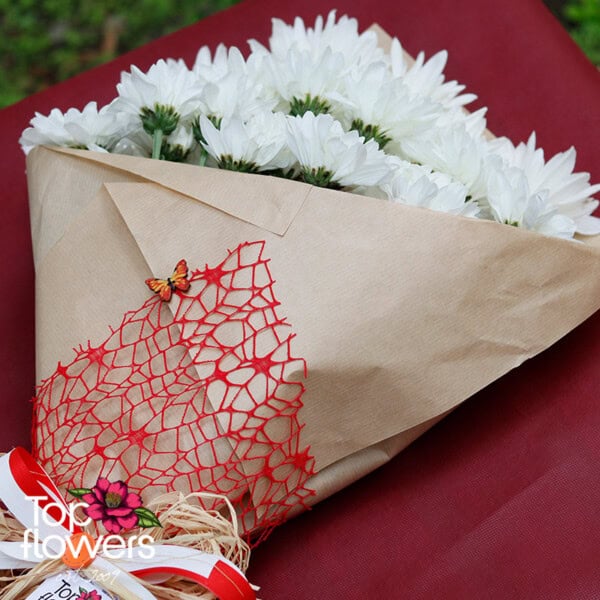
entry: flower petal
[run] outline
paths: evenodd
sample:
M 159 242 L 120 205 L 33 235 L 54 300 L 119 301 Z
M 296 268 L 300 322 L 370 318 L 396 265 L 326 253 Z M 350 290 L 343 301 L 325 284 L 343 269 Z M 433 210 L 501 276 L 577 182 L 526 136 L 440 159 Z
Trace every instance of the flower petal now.
M 126 484 L 122 481 L 117 481 L 110 484 L 107 490 L 106 494 L 118 494 L 123 500 L 127 496 L 128 492 L 128 488 Z
M 139 520 L 137 515 L 133 512 L 130 516 L 126 517 L 117 517 L 117 521 L 123 529 L 132 529 L 137 525 Z
M 104 526 L 109 533 L 118 534 L 124 529 L 118 524 L 118 519 L 110 518 L 106 518 L 102 520 Z
M 95 487 L 93 489 L 93 494 L 95 498 L 95 502 L 99 503 L 104 504 L 105 500 L 104 492 L 102 492 L 99 488 Z
M 93 504 L 98 503 L 98 499 L 96 495 L 93 493 L 88 493 L 90 494 L 86 494 L 81 497 L 81 501 L 87 503 L 88 505 L 92 505 Z
M 83 509 L 83 512 L 90 518 L 97 521 L 105 518 L 106 516 L 105 508 L 103 504 L 95 503 Z
M 133 509 L 123 506 L 119 507 L 113 508 L 106 508 L 105 511 L 108 516 L 117 518 L 118 517 L 126 517 L 133 513 Z
M 94 489 L 96 490 L 96 489 L 105 494 L 109 488 L 110 484 L 109 480 L 105 478 L 98 478 L 96 485 Z
M 141 498 L 138 494 L 134 493 L 128 493 L 123 503 L 123 504 L 129 508 L 133 509 L 141 507 L 143 503 Z

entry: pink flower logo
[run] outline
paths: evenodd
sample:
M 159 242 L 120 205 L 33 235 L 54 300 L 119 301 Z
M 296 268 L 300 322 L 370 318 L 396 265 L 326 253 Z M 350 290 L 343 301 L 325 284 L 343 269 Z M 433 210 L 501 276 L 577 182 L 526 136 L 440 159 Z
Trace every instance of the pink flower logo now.
M 101 522 L 109 533 L 114 534 L 137 527 L 160 527 L 161 525 L 155 514 L 142 506 L 142 498 L 137 494 L 129 491 L 127 485 L 122 481 L 110 482 L 105 478 L 99 478 L 95 486 L 91 489 L 83 488 L 69 490 L 70 494 L 80 499 L 89 505 L 84 510 L 85 515 L 97 522 Z
M 79 596 L 74 600 L 102 600 L 102 598 L 98 593 L 97 591 L 87 591 L 80 587 L 79 592 Z

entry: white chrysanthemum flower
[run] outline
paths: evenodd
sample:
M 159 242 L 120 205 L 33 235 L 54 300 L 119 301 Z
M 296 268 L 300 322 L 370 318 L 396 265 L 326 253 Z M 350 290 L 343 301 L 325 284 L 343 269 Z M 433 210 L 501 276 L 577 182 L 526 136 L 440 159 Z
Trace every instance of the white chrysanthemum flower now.
M 394 37 L 390 52 L 390 59 L 392 72 L 395 77 L 400 77 L 413 93 L 424 97 L 428 97 L 448 108 L 462 107 L 476 99 L 476 94 L 460 94 L 466 87 L 454 81 L 446 82 L 443 73 L 449 54 L 444 50 L 437 53 L 426 62 L 424 52 L 419 53 L 414 63 L 408 59 L 399 41 Z
M 217 49 L 213 60 L 208 46 L 203 47 L 199 50 L 193 70 L 202 85 L 202 90 L 198 96 L 199 104 L 198 109 L 200 113 L 210 117 L 214 121 L 231 118 L 237 116 L 244 120 L 248 120 L 252 115 L 262 111 L 273 110 L 277 101 L 273 94 L 268 92 L 257 77 L 259 70 L 253 66 L 252 61 L 246 62 L 240 51 L 235 47 L 227 49 L 222 43 Z
M 494 160 L 486 164 L 484 179 L 487 192 L 486 200 L 488 209 L 492 218 L 498 222 L 535 231 L 550 236 L 571 239 L 576 231 L 576 224 L 570 217 L 558 213 L 554 207 L 548 204 L 548 192 L 531 193 L 526 175 L 521 169 L 514 167 L 500 169 L 496 168 Z
M 537 193 L 530 198 L 527 207 L 524 213 L 522 227 L 548 236 L 566 239 L 572 239 L 576 231 L 576 223 L 569 217 L 559 213 L 553 209 L 549 209 L 547 198 L 544 198 L 544 194 Z
M 488 151 L 485 141 L 479 137 L 470 135 L 464 126 L 459 124 L 446 128 L 436 128 L 431 130 L 424 136 L 409 138 L 401 142 L 401 151 L 403 156 L 412 162 L 416 162 L 432 169 L 448 175 L 454 180 L 464 184 L 469 190 L 469 194 L 477 201 L 482 194 L 479 184 L 483 163 Z
M 285 58 L 280 60 L 271 55 L 265 56 L 263 60 L 263 67 L 272 87 L 282 101 L 277 108 L 293 115 L 301 115 L 308 110 L 316 114 L 328 112 L 330 105 L 327 99 L 329 95 L 338 90 L 340 83 L 340 74 L 344 69 L 345 62 L 342 54 L 334 52 L 329 48 L 319 55 L 313 55 L 310 51 L 291 48 Z
M 253 52 L 251 56 L 261 60 L 266 87 L 274 89 L 283 101 L 279 108 L 293 115 L 301 115 L 308 110 L 316 114 L 329 112 L 328 95 L 338 91 L 340 78 L 350 71 L 361 71 L 374 62 L 384 60 L 384 54 L 377 44 L 377 38 L 374 32 L 359 34 L 357 21 L 344 16 L 336 24 L 335 11 L 331 11 L 324 26 L 322 17 L 318 17 L 313 28 L 306 28 L 302 19 L 297 18 L 291 27 L 276 18 L 273 22 L 273 33 L 270 39 L 270 51 L 253 39 L 249 42 Z
M 382 149 L 391 141 L 397 142 L 405 137 L 418 135 L 429 129 L 440 115 L 441 106 L 426 98 L 416 96 L 398 79 L 393 79 L 385 64 L 380 62 L 372 64 L 362 72 L 353 72 L 346 75 L 341 81 L 341 92 L 329 94 L 333 105 L 332 114 L 338 118 L 347 129 L 356 129 L 365 139 L 375 139 Z
M 30 121 L 31 127 L 24 130 L 19 141 L 26 155 L 35 146 L 44 144 L 49 145 L 76 148 L 83 148 L 103 152 L 110 151 L 120 136 L 124 126 L 123 121 L 115 117 L 106 106 L 98 110 L 96 102 L 90 102 L 80 111 L 72 107 L 64 114 L 55 107 L 47 117 L 39 113 Z
M 203 145 L 206 150 L 217 162 L 220 168 L 248 172 L 270 171 L 280 169 L 285 170 L 290 168 L 296 162 L 286 146 L 286 122 L 284 114 L 263 112 L 256 115 L 246 123 L 236 116 L 223 121 L 218 129 L 211 120 L 204 116 L 200 116 L 200 128 L 205 141 Z
M 171 134 L 180 122 L 187 123 L 198 110 L 199 97 L 202 87 L 196 75 L 189 70 L 183 61 L 165 60 L 160 59 L 145 74 L 133 65 L 130 73 L 123 72 L 117 90 L 119 95 L 111 105 L 111 110 L 117 113 L 123 113 L 130 116 L 139 127 L 140 122 L 147 133 L 155 136 L 153 154 L 158 154 L 162 141 L 162 137 Z
M 195 144 L 194 137 L 190 127 L 180 124 L 173 133 L 168 136 L 163 137 L 160 152 L 159 158 L 166 160 L 177 162 L 182 162 L 185 160 Z M 140 126 L 138 129 L 130 131 L 122 138 L 117 142 L 112 151 L 114 153 L 148 158 L 152 156 L 153 146 L 152 136 L 148 135 Z
M 306 27 L 304 22 L 300 17 L 296 17 L 292 26 L 278 19 L 272 19 L 272 33 L 269 42 L 270 53 L 276 60 L 285 61 L 291 48 L 311 53 L 315 57 L 319 57 L 328 49 L 345 57 L 345 65 L 352 65 L 358 68 L 366 66 L 372 62 L 383 60 L 384 56 L 383 50 L 379 47 L 376 33 L 372 31 L 358 32 L 358 23 L 356 19 L 343 15 L 336 23 L 336 11 L 332 10 L 328 15 L 325 23 L 321 15 L 316 18 L 314 27 Z M 253 52 L 260 53 L 265 53 L 269 52 L 263 45 L 254 40 L 250 40 L 249 44 Z
M 112 153 L 149 158 L 152 154 L 152 138 L 141 128 L 130 131 L 115 144 Z
M 485 116 L 487 112 L 487 106 L 472 112 L 468 112 L 464 109 L 460 108 L 453 108 L 442 113 L 435 124 L 436 128 L 444 129 L 445 128 L 451 128 L 455 126 L 462 126 L 471 138 L 484 138 L 486 130 L 487 121 Z
M 210 117 L 217 122 L 221 119 L 227 119 L 236 116 L 246 121 L 254 114 L 260 111 L 269 110 L 274 103 L 266 102 L 261 98 L 254 83 L 245 76 L 241 76 L 231 73 L 219 81 L 206 84 L 200 97 L 200 108 L 199 113 Z
M 536 147 L 536 135 L 532 133 L 527 143 L 521 143 L 516 146 L 507 138 L 499 138 L 490 142 L 490 148 L 503 159 L 506 165 L 522 169 L 526 176 L 532 193 L 545 193 L 548 197 L 548 204 L 553 207 L 560 213 L 573 219 L 577 225 L 577 232 L 584 235 L 592 235 L 600 233 L 600 218 L 591 216 L 600 203 L 591 196 L 600 191 L 600 184 L 590 185 L 590 173 L 574 173 L 576 152 L 573 147 L 566 151 L 557 154 L 546 162 L 543 149 Z
M 201 47 L 198 52 L 192 70 L 203 83 L 218 81 L 227 75 L 232 72 L 245 72 L 245 59 L 237 47 L 228 48 L 223 44 L 219 44 L 215 52 L 213 58 L 210 48 L 206 46 Z
M 390 174 L 390 166 L 388 158 L 373 140 L 366 141 L 355 131 L 345 132 L 341 124 L 330 115 L 315 115 L 307 111 L 302 117 L 289 117 L 287 121 L 288 129 L 288 146 L 299 163 L 304 181 L 322 187 L 341 187 L 352 188 L 358 186 L 374 186 L 383 184 Z
M 179 124 L 175 131 L 165 139 L 163 139 L 160 158 L 166 160 L 176 162 L 181 162 L 185 161 L 195 144 L 195 140 L 191 127 Z
M 427 208 L 456 215 L 475 217 L 479 214 L 479 208 L 476 203 L 467 200 L 468 191 L 464 185 L 453 181 L 447 176 L 433 172 L 424 167 L 403 161 L 398 159 L 393 161 L 394 166 L 393 175 L 391 181 L 381 186 L 388 199 L 400 203 Z

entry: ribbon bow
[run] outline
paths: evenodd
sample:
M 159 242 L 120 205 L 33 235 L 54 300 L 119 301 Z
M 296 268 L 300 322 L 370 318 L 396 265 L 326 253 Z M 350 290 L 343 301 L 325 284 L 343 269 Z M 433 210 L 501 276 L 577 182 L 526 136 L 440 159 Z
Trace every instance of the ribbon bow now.
M 61 547 L 69 547 L 66 540 L 83 533 L 57 488 L 48 475 L 28 452 L 22 448 L 17 448 L 0 458 L 0 500 L 27 531 L 36 531 L 42 544 L 27 544 L 26 539 L 22 542 L 0 542 L 0 570 L 30 569 L 43 560 L 41 550 L 50 549 L 54 552 L 60 552 Z M 127 558 L 109 559 L 98 554 L 92 558 L 88 566 L 102 572 L 114 572 L 116 586 L 124 590 L 119 594 L 140 600 L 156 600 L 154 595 L 129 574 L 154 582 L 164 581 L 173 576 L 183 577 L 199 584 L 222 600 L 256 600 L 255 594 L 241 570 L 231 562 L 221 557 L 190 548 L 164 544 L 153 544 L 153 558 L 148 558 L 142 549 L 134 547 Z

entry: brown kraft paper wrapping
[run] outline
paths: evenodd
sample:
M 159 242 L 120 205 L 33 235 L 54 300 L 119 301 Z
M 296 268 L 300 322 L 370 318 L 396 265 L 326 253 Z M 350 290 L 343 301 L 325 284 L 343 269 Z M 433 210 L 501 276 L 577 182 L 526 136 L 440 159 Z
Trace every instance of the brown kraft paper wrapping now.
M 115 278 L 141 282 L 155 274 L 168 273 L 183 255 L 190 265 L 218 264 L 225 250 L 247 241 L 265 240 L 278 297 L 297 336 L 294 341 L 297 353 L 306 359 L 309 370 L 300 418 L 305 425 L 301 437 L 315 458 L 317 474 L 309 482 L 319 500 L 383 464 L 466 398 L 549 346 L 592 314 L 600 305 L 600 247 L 556 239 L 496 223 L 464 218 L 265 176 L 249 175 L 146 159 L 73 150 L 38 148 L 27 157 L 36 273 L 37 315 L 37 378 L 43 379 L 83 341 L 99 342 L 106 336 L 108 325 L 120 323 L 123 314 L 149 297 L 144 285 L 119 287 L 118 295 L 108 283 Z
M 83 341 L 98 342 L 106 337 L 108 326 L 119 323 L 124 313 L 148 299 L 146 286 L 122 286 L 114 295 L 111 280 L 142 281 L 154 275 L 169 273 L 176 261 L 185 256 L 190 265 L 217 264 L 226 250 L 246 241 L 265 240 L 278 297 L 295 333 L 294 348 L 308 363 L 308 378 L 299 417 L 302 424 L 301 445 L 309 445 L 316 462 L 316 473 L 306 485 L 317 493 L 307 501 L 316 503 L 388 461 L 468 397 L 555 342 L 600 308 L 600 239 L 587 237 L 584 244 L 555 239 L 491 222 L 469 219 L 275 178 L 130 157 L 52 148 L 38 148 L 27 157 L 37 296 L 37 378 L 42 380 Z M 381 46 L 388 50 L 392 39 L 375 24 Z

